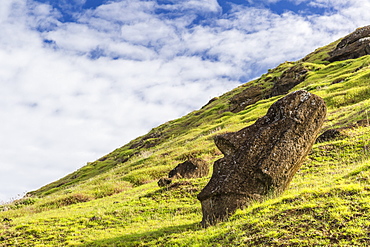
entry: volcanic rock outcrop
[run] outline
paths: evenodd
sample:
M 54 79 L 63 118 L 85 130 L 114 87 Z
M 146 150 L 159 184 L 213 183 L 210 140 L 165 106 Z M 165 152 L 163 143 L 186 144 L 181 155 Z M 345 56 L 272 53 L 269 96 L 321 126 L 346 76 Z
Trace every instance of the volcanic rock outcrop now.
M 235 95 L 230 99 L 230 103 L 229 110 L 234 113 L 244 110 L 246 106 L 254 104 L 260 100 L 276 96 L 285 94 L 294 87 L 305 80 L 308 70 L 301 65 L 295 65 L 283 72 L 281 76 L 272 78 L 273 84 L 271 88 L 267 88 L 263 86 L 254 85 L 246 88 L 241 92 Z
M 215 137 L 215 144 L 225 156 L 215 162 L 212 176 L 209 182 L 197 197 L 201 201 L 203 215 L 202 226 L 212 225 L 226 219 L 238 209 L 248 205 L 251 201 L 260 200 L 273 195 L 277 195 L 284 191 L 303 162 L 315 141 L 326 115 L 326 107 L 324 101 L 319 97 L 305 91 L 301 90 L 292 93 L 274 103 L 270 108 L 265 116 L 257 120 L 256 123 L 237 132 L 220 135 Z
M 316 140 L 316 143 L 319 143 L 334 140 L 338 138 L 344 137 L 346 136 L 342 133 L 342 129 L 330 129 L 328 130 L 327 130 L 319 136 L 318 137 Z
M 207 163 L 203 160 L 196 158 L 192 158 L 190 159 L 177 165 L 174 169 L 169 172 L 168 178 L 161 178 L 158 182 L 158 186 L 162 187 L 166 186 L 172 183 L 172 179 L 189 178 L 198 178 L 203 177 L 208 175 L 209 171 L 209 167 Z
M 277 79 L 274 83 L 273 87 L 269 96 L 271 97 L 279 95 L 287 94 L 289 90 L 290 90 L 305 80 L 307 75 L 308 71 L 305 67 L 299 64 L 290 68 L 284 72 L 283 73 L 280 78 Z
M 329 62 L 340 61 L 349 59 L 353 59 L 370 54 L 370 26 L 366 26 L 358 29 L 352 33 L 343 38 L 334 50 L 329 53 L 330 57 L 328 59 Z

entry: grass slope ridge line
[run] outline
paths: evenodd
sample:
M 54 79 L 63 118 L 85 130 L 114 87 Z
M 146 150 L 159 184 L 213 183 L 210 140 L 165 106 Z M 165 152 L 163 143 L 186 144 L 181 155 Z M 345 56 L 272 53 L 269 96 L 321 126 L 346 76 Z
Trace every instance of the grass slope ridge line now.
M 310 54 L 297 62 L 286 62 L 255 80 L 245 84 L 210 101 L 206 106 L 183 117 L 166 123 L 151 130 L 148 134 L 138 138 L 59 180 L 31 193 L 28 197 L 0 206 L 0 246 L 239 246 L 364 246 L 370 241 L 368 216 L 370 208 L 370 123 L 370 56 L 365 56 L 355 59 L 330 63 L 326 61 L 327 55 L 336 45 L 337 41 Z M 226 222 L 204 229 L 199 225 L 202 215 L 199 201 L 195 198 L 210 178 L 186 179 L 174 181 L 178 185 L 160 189 L 155 182 L 180 163 L 191 157 L 200 158 L 211 164 L 223 155 L 213 144 L 213 137 L 219 134 L 236 131 L 251 124 L 264 115 L 269 107 L 283 95 L 272 96 L 265 94 L 284 73 L 295 66 L 307 71 L 302 81 L 289 91 L 303 89 L 322 97 L 328 106 L 328 115 L 322 131 L 337 129 L 341 134 L 332 139 L 316 143 L 305 162 L 294 177 L 289 187 L 282 196 L 261 203 L 256 202 L 246 209 L 240 210 Z M 252 87 L 261 89 L 262 98 L 238 111 L 232 112 L 233 100 Z

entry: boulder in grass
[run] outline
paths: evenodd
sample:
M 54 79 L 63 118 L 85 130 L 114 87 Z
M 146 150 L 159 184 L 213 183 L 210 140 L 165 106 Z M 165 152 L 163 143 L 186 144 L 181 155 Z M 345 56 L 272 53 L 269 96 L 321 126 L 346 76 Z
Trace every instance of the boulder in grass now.
M 169 172 L 169 178 L 200 178 L 208 175 L 209 173 L 209 167 L 207 163 L 203 160 L 196 158 L 192 158 L 190 159 L 177 165 L 174 169 Z
M 173 179 L 188 178 L 200 178 L 208 175 L 209 173 L 209 168 L 208 164 L 204 160 L 196 158 L 192 158 L 190 159 L 177 165 L 174 169 L 169 172 L 168 178 L 162 178 L 158 181 L 158 185 L 161 187 L 165 187 L 170 185 L 171 184 Z
M 326 106 L 322 98 L 303 90 L 292 93 L 279 100 L 272 105 L 265 116 L 257 120 L 256 123 L 237 132 L 220 135 L 215 137 L 215 144 L 225 156 L 215 162 L 212 176 L 209 182 L 198 195 L 198 199 L 201 200 L 203 217 L 202 222 L 203 226 L 213 225 L 219 221 L 225 220 L 238 209 L 243 207 L 254 201 L 259 201 L 274 195 L 278 195 L 286 189 L 295 174 L 300 167 L 315 141 L 326 116 Z
M 370 26 L 365 26 L 357 29 L 352 33 L 343 38 L 336 47 L 333 51 L 329 52 L 329 56 L 330 56 L 327 60 L 331 62 L 358 58 L 370 54 Z

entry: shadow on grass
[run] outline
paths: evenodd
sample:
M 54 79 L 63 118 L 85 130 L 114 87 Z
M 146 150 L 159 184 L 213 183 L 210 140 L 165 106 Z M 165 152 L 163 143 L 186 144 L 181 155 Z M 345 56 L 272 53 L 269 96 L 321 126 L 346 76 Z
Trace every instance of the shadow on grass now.
M 105 239 L 88 242 L 78 246 L 100 246 L 98 247 L 105 246 L 112 246 L 117 247 L 122 246 L 126 247 L 135 246 L 168 246 L 166 242 L 176 236 L 171 236 L 172 234 L 176 234 L 191 230 L 196 231 L 202 229 L 201 224 L 199 223 L 190 224 L 160 228 L 154 231 L 149 231 L 141 233 L 124 235 L 122 236 L 109 239 Z

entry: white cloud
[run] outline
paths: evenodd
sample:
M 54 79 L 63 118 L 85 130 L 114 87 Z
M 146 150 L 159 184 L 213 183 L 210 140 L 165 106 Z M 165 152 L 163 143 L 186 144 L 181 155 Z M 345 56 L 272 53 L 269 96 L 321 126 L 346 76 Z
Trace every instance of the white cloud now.
M 189 0 L 174 0 L 172 1 L 171 1 L 167 4 L 159 4 L 159 7 L 168 11 L 175 11 L 188 12 L 188 11 L 205 14 L 215 13 L 219 13 L 221 12 L 221 8 L 218 3 L 217 0 L 207 0 L 203 1 Z
M 154 1 L 142 1 L 136 0 L 110 2 L 95 9 L 80 13 L 76 22 L 62 23 L 57 19 L 62 15 L 49 5 L 20 0 L 10 0 L 0 2 L 0 27 L 2 31 L 0 42 L 0 124 L 0 134 L 1 138 L 0 151 L 2 162 L 0 169 L 0 201 L 25 191 L 35 189 L 58 178 L 107 153 L 166 121 L 183 115 L 192 110 L 199 108 L 210 99 L 238 85 L 241 81 L 250 79 L 286 60 L 296 60 L 318 47 L 344 35 L 368 21 L 367 12 L 368 3 L 341 1 L 340 5 L 335 1 L 316 1 L 311 3 L 334 5 L 337 11 L 323 15 L 301 16 L 292 12 L 278 15 L 266 9 L 234 5 L 230 13 L 222 16 L 217 1 L 172 1 L 172 4 L 159 5 Z M 197 15 L 207 19 L 193 23 Z
M 119 24 L 131 24 L 139 22 L 144 22 L 156 17 L 152 14 L 154 14 L 155 8 L 155 1 L 148 1 L 132 0 L 130 1 L 121 1 L 111 2 L 107 4 L 100 6 L 94 10 L 88 11 L 81 16 L 82 20 L 89 22 L 89 19 L 93 17 L 100 19 L 106 20 L 110 22 L 113 21 Z
M 130 25 L 123 26 L 121 30 L 122 34 L 121 35 L 122 39 L 126 40 L 126 41 L 145 46 L 156 46 L 154 47 L 162 46 L 166 41 L 166 39 L 171 38 L 174 32 L 172 28 L 161 21 L 155 19 L 151 19 L 146 22 L 142 22 Z

